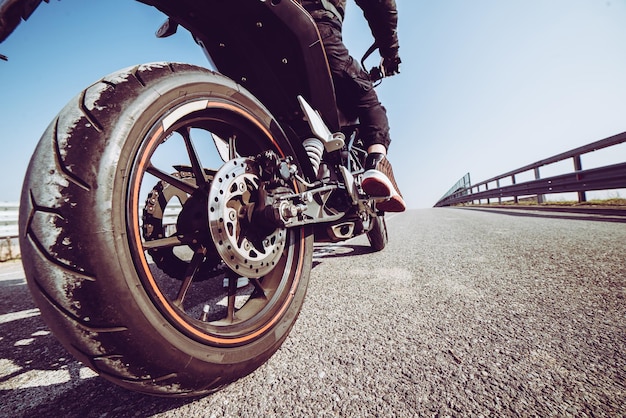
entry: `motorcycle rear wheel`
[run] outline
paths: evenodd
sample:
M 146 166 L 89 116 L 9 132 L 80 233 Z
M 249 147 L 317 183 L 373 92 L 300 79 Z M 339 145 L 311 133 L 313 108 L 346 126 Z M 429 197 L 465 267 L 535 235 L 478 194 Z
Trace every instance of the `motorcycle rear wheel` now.
M 374 252 L 382 251 L 386 246 L 388 242 L 388 234 L 384 215 L 377 215 L 372 217 L 371 222 L 371 229 L 367 233 L 367 237 Z
M 303 304 L 311 266 L 313 236 L 310 229 L 257 228 L 246 215 L 253 207 L 259 181 L 250 158 L 269 149 L 279 155 L 294 155 L 286 137 L 270 113 L 251 94 L 227 78 L 198 67 L 183 64 L 162 63 L 138 66 L 111 74 L 80 93 L 59 114 L 45 132 L 31 160 L 24 183 L 20 207 L 20 246 L 28 285 L 46 323 L 66 349 L 101 376 L 127 389 L 160 396 L 195 396 L 209 393 L 255 370 L 279 348 L 293 326 Z

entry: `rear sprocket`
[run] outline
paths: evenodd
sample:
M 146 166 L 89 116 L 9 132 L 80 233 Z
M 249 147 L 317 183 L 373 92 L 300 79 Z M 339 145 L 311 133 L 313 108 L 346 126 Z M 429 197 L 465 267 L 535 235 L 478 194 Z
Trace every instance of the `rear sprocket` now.
M 206 226 L 208 222 L 206 210 L 206 199 L 190 196 L 177 188 L 164 181 L 159 181 L 149 193 L 143 212 L 143 235 L 146 242 L 182 234 L 190 235 L 195 232 L 206 231 Z M 183 280 L 192 257 L 196 250 L 199 242 L 207 243 L 212 241 L 208 239 L 195 239 L 196 243 L 190 242 L 188 247 L 170 247 L 149 249 L 148 252 L 157 267 L 171 277 L 176 279 Z M 206 280 L 222 270 L 223 264 L 215 248 L 211 247 L 206 256 L 195 279 L 197 281 Z M 177 166 L 173 176 L 191 184 L 196 183 L 191 167 Z M 213 178 L 214 172 L 206 170 L 206 174 L 210 182 Z

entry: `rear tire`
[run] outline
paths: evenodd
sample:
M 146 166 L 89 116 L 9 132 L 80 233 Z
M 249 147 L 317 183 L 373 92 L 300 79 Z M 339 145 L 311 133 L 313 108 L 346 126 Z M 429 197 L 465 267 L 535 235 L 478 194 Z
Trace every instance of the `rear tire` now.
M 247 91 L 226 78 L 199 67 L 182 64 L 150 64 L 115 72 L 86 89 L 68 104 L 46 130 L 32 158 L 23 187 L 20 209 L 20 246 L 28 285 L 48 326 L 69 352 L 103 377 L 127 389 L 163 396 L 193 396 L 208 393 L 256 369 L 280 347 L 293 325 L 303 304 L 311 267 L 313 236 L 309 228 L 259 232 L 236 217 L 230 223 L 236 227 L 230 234 L 247 249 L 225 247 L 217 250 L 209 227 L 210 211 L 245 211 L 259 185 L 245 158 L 269 149 L 282 156 L 294 155 L 287 139 L 270 113 Z M 228 198 L 211 189 L 214 178 L 221 176 L 242 190 Z M 238 254 L 248 267 L 246 278 L 234 272 L 233 263 L 225 263 L 220 254 Z M 238 171 L 230 170 L 224 160 L 240 160 Z M 173 212 L 174 224 L 165 220 L 168 209 Z M 222 219 L 212 219 L 212 225 L 219 229 Z M 248 266 L 244 256 L 259 258 Z M 170 186 L 179 189 L 174 193 L 162 192 Z
M 381 251 L 385 248 L 388 241 L 388 236 L 385 218 L 384 219 L 384 215 L 379 215 L 371 218 L 371 224 L 372 222 L 371 229 L 367 232 L 367 236 L 373 250 L 377 252 Z

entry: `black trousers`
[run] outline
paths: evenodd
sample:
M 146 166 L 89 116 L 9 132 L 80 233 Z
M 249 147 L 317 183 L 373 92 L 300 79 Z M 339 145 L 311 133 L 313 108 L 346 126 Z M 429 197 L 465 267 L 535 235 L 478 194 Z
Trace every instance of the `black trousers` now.
M 366 147 L 376 144 L 381 144 L 388 149 L 390 143 L 389 124 L 385 109 L 380 102 L 367 73 L 362 68 L 358 61 L 352 58 L 342 39 L 342 25 L 340 20 L 330 16 L 326 13 L 319 15 L 312 13 L 322 38 L 332 75 L 338 106 L 343 113 L 350 118 L 359 118 L 361 127 L 361 135 Z

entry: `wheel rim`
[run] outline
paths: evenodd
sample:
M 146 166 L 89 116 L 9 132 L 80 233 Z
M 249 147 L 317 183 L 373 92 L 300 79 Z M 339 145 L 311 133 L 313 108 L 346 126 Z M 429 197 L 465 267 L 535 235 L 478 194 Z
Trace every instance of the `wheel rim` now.
M 259 181 L 249 157 L 269 148 L 284 156 L 284 151 L 269 131 L 253 114 L 231 103 L 204 99 L 187 101 L 153 125 L 140 145 L 131 171 L 127 212 L 131 251 L 139 278 L 155 306 L 179 331 L 206 344 L 223 346 L 247 344 L 263 335 L 277 323 L 288 308 L 297 288 L 304 257 L 304 234 L 302 230 L 276 229 L 259 234 L 245 216 L 254 204 L 251 197 L 258 188 Z

